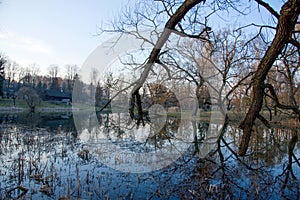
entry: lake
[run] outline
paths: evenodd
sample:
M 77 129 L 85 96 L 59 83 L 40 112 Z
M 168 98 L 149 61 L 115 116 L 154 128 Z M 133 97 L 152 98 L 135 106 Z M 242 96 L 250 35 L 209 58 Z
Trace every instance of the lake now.
M 151 122 L 146 119 L 144 124 L 137 125 L 134 121 L 130 120 L 128 115 L 123 113 L 77 113 L 75 117 L 71 112 L 68 113 L 34 114 L 30 113 L 0 114 L 0 199 L 300 199 L 300 154 L 299 131 L 287 128 L 283 129 L 278 128 L 268 129 L 259 126 L 255 127 L 248 153 L 245 157 L 241 157 L 236 154 L 242 132 L 235 123 L 229 123 L 225 128 L 219 123 L 179 118 L 175 116 L 171 117 L 151 117 Z

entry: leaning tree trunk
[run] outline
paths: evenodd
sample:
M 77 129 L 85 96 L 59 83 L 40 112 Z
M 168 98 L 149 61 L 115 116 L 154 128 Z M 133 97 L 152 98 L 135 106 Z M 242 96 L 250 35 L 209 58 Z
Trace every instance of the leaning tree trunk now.
M 146 80 L 153 65 L 153 64 L 157 62 L 159 54 L 160 54 L 162 48 L 168 39 L 170 35 L 175 28 L 177 24 L 181 21 L 188 12 L 190 10 L 195 6 L 200 3 L 206 1 L 204 0 L 185 0 L 182 4 L 170 18 L 166 24 L 164 30 L 158 39 L 158 40 L 155 45 L 150 54 L 147 62 L 145 65 L 144 71 L 142 72 L 141 76 L 136 82 L 136 84 L 132 91 L 131 97 L 130 100 L 130 105 L 129 112 L 131 117 L 135 116 L 134 115 L 134 106 L 136 106 L 138 111 L 142 110 L 141 105 L 141 101 L 140 97 L 139 90 L 142 86 Z M 141 112 L 138 113 L 138 118 L 140 119 L 142 118 L 141 114 L 143 113 Z
M 280 12 L 280 15 L 278 19 L 278 23 L 275 36 L 271 45 L 267 50 L 259 65 L 257 70 L 253 79 L 253 84 L 252 101 L 249 109 L 245 118 L 240 125 L 243 131 L 241 142 L 239 148 L 239 155 L 244 156 L 246 153 L 251 137 L 252 128 L 254 124 L 255 118 L 259 117 L 259 113 L 262 107 L 263 102 L 264 90 L 264 82 L 268 73 L 276 59 L 283 49 L 284 45 L 288 43 L 291 36 L 300 13 L 300 0 L 290 0 L 284 4 Z

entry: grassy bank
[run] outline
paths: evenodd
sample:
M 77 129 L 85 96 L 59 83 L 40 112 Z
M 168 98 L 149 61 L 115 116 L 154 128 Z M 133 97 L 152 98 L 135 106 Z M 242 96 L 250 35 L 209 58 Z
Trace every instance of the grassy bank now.
M 27 104 L 24 100 L 15 100 L 15 104 L 14 101 L 11 99 L 0 99 L 0 111 L 3 112 L 28 112 L 29 110 L 29 108 Z M 71 110 L 73 106 L 65 104 L 61 103 L 62 104 L 56 104 L 49 102 L 45 101 L 41 101 L 39 105 L 36 106 L 36 110 L 37 112 L 50 111 L 57 111 L 55 112 L 62 110 L 60 111 Z

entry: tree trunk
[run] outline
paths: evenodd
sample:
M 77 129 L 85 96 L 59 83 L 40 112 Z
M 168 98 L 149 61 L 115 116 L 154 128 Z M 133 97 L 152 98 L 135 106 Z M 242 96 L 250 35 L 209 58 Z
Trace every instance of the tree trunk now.
M 200 110 L 201 110 L 203 106 L 203 102 L 201 101 L 201 97 L 200 90 L 202 85 L 198 84 L 197 83 L 195 91 L 197 100 L 198 106 L 195 106 L 195 108 L 193 112 L 193 116 L 196 116 L 199 109 Z
M 300 13 L 300 0 L 290 0 L 284 4 L 281 10 L 279 18 L 275 36 L 271 45 L 267 50 L 259 65 L 254 77 L 253 82 L 252 102 L 245 118 L 241 124 L 240 123 L 240 128 L 243 129 L 243 133 L 241 141 L 239 148 L 239 155 L 243 156 L 246 154 L 251 136 L 252 129 L 255 120 L 258 116 L 263 104 L 264 89 L 264 82 L 268 73 L 276 59 L 281 52 L 285 44 L 287 44 L 290 38 L 295 26 L 297 20 Z
M 160 53 L 162 48 L 168 39 L 170 35 L 175 28 L 177 24 L 181 21 L 190 9 L 191 9 L 198 4 L 205 1 L 206 0 L 185 0 L 182 4 L 170 18 L 166 24 L 164 30 L 158 39 L 150 54 L 147 62 L 145 65 L 144 71 L 142 73 L 140 77 L 136 82 L 136 84 L 132 91 L 132 96 L 130 99 L 130 106 L 129 110 L 130 116 L 133 116 L 134 107 L 131 106 L 137 106 L 137 109 L 140 110 L 139 106 L 138 101 L 141 101 L 140 96 L 138 91 L 142 86 L 146 80 L 151 69 L 153 65 L 158 59 L 159 53 Z
M 33 114 L 35 111 L 35 106 L 30 106 L 30 110 Z

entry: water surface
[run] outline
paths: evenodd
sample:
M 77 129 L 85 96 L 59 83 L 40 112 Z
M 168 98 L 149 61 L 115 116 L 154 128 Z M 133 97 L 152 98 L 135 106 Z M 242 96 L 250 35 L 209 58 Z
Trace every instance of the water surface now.
M 248 155 L 243 158 L 236 155 L 238 145 L 241 132 L 235 125 L 229 123 L 222 138 L 216 138 L 216 143 L 207 146 L 206 142 L 211 135 L 211 131 L 217 131 L 222 129 L 222 124 L 210 124 L 206 122 L 186 120 L 174 117 L 153 120 L 142 125 L 137 125 L 124 114 L 99 113 L 95 115 L 88 113 L 82 113 L 80 117 L 80 124 L 75 125 L 72 113 L 38 114 L 0 114 L 0 199 L 14 198 L 27 199 L 123 199 L 299 199 L 300 159 L 300 145 L 298 141 L 294 148 L 290 148 L 292 143 L 299 132 L 291 129 L 265 129 L 261 127 L 257 127 L 252 139 Z M 174 150 L 176 146 L 176 152 L 180 152 L 180 156 L 173 160 L 169 157 L 150 159 L 151 163 L 145 165 L 146 157 L 156 152 L 166 150 Z M 113 154 L 114 150 L 110 148 L 112 143 L 117 149 L 131 154 Z M 130 173 L 130 170 L 138 172 L 142 162 L 144 173 Z M 172 161 L 166 166 L 159 164 L 166 160 Z M 152 171 L 152 169 L 159 165 L 158 169 Z M 129 171 L 123 170 L 127 166 Z

